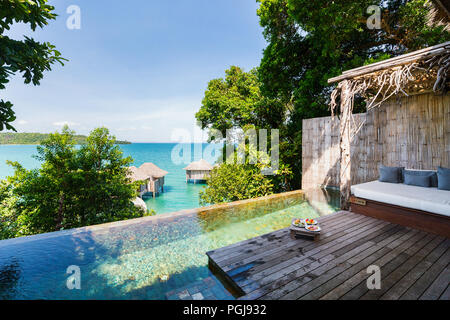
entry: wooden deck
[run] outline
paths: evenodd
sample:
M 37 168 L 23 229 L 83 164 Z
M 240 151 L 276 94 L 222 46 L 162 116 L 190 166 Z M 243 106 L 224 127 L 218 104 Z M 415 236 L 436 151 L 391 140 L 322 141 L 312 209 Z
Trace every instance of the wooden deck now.
M 284 300 L 299 299 L 381 299 L 396 300 L 401 299 L 450 300 L 450 239 L 432 234 L 354 213 L 342 211 L 319 219 L 323 230 L 319 241 L 290 238 L 289 229 L 284 229 L 222 248 L 207 253 L 211 269 L 222 277 L 226 283 L 242 295 L 240 299 L 280 299 Z M 369 290 L 366 283 L 369 276 L 367 269 L 371 264 L 381 268 L 381 290 Z

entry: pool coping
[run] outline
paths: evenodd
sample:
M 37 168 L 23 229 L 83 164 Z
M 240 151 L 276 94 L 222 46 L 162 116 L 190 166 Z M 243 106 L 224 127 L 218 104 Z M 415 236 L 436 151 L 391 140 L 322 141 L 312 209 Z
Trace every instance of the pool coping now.
M 293 191 L 281 193 L 255 198 L 225 203 L 190 209 L 186 209 L 178 211 L 151 216 L 131 219 L 83 227 L 40 234 L 9 239 L 0 240 L 0 248 L 12 245 L 52 238 L 75 235 L 91 231 L 95 231 L 138 224 L 144 222 L 157 222 L 183 216 L 194 215 L 201 213 L 207 213 L 214 210 L 227 209 L 273 199 L 276 198 L 288 198 L 297 195 L 304 195 L 304 190 L 295 190 Z

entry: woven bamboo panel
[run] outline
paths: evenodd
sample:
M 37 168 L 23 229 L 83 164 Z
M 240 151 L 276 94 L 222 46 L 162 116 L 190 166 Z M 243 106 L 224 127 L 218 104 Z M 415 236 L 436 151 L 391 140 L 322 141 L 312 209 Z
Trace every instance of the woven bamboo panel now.
M 431 93 L 407 97 L 393 98 L 367 113 L 355 115 L 355 124 L 365 123 L 353 140 L 351 148 L 352 156 L 352 185 L 378 179 L 378 165 L 383 164 L 389 166 L 403 166 L 407 168 L 436 170 L 438 166 L 450 167 L 450 95 L 441 96 Z M 308 189 L 320 186 L 339 186 L 339 160 L 340 156 L 339 141 L 339 118 L 323 117 L 303 120 L 302 145 L 302 189 Z

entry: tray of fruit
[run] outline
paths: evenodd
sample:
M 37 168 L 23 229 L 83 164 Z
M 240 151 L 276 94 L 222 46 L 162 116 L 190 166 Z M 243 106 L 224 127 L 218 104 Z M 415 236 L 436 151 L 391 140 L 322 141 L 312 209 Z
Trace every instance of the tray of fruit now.
M 305 227 L 305 223 L 304 223 L 303 219 L 293 219 L 292 221 L 292 225 L 299 228 L 303 228 Z
M 316 225 L 308 225 L 304 228 L 307 230 L 313 232 L 320 232 L 321 230 L 320 226 Z
M 308 218 L 304 219 L 303 223 L 307 225 L 316 225 L 318 224 L 317 220 Z

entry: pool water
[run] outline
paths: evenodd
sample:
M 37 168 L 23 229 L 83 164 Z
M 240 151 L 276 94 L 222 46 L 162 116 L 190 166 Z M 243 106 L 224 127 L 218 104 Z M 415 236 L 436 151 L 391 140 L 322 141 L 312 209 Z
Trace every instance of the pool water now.
M 338 204 L 338 193 L 328 191 L 318 190 L 306 194 L 306 199 L 299 193 L 236 205 L 220 206 L 216 209 L 204 209 L 188 210 L 184 213 L 166 214 L 77 230 L 72 230 L 31 237 L 0 241 L 0 298 L 5 299 L 166 299 L 168 293 L 193 283 L 213 276 L 207 266 L 208 261 L 205 252 L 280 229 L 288 226 L 293 217 L 316 217 L 334 212 Z M 69 274 L 65 273 L 70 265 L 79 266 L 81 273 L 81 290 L 69 290 L 66 285 Z M 227 291 L 222 285 L 219 290 Z

